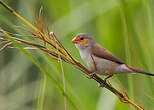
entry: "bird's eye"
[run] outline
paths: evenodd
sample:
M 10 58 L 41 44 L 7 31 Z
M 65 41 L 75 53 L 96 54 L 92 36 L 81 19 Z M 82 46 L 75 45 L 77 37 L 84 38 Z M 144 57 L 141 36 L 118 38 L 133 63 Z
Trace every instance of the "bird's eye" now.
M 81 36 L 80 40 L 84 40 L 83 36 L 82 38 Z

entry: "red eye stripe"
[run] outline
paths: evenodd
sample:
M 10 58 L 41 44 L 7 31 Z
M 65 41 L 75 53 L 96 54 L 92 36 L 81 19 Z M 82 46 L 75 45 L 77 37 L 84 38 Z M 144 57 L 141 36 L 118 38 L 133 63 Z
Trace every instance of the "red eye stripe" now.
M 88 39 L 84 39 L 86 38 L 83 36 L 79 36 L 75 37 L 73 40 L 72 38 L 72 43 L 80 43 L 84 45 L 88 42 Z

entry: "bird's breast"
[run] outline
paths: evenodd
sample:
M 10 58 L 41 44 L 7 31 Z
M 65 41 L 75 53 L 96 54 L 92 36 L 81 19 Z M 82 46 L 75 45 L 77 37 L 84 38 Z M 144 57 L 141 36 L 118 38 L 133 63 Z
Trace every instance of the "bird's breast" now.
M 93 71 L 94 71 L 94 66 L 93 61 L 90 55 L 90 51 L 88 50 L 80 50 L 80 55 L 81 57 L 87 65 L 90 70 Z

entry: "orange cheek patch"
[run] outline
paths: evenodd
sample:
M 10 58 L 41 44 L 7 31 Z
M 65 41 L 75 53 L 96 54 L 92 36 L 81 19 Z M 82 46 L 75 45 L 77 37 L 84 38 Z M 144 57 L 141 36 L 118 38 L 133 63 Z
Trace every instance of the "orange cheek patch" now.
M 86 45 L 88 43 L 88 39 L 85 39 L 81 41 L 82 46 L 83 45 Z

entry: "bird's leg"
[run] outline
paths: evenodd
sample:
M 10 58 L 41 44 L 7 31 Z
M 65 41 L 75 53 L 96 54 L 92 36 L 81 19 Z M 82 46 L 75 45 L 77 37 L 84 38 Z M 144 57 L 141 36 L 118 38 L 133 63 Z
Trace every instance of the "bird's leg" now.
M 112 74 L 109 75 L 103 79 L 105 82 L 107 82 L 105 81 L 114 75 Z M 101 85 L 100 82 L 98 86 L 100 89 L 100 87 L 104 87 L 103 82 Z
M 112 74 L 109 75 L 103 79 L 105 81 L 114 75 Z

